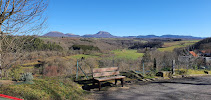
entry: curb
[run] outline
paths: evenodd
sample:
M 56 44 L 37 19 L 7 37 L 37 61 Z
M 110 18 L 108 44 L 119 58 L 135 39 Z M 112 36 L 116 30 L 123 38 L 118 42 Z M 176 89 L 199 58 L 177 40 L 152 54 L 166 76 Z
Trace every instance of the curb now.
M 22 99 L 21 99 L 14 97 L 2 94 L 0 94 L 0 97 L 11 99 L 16 100 L 24 100 Z

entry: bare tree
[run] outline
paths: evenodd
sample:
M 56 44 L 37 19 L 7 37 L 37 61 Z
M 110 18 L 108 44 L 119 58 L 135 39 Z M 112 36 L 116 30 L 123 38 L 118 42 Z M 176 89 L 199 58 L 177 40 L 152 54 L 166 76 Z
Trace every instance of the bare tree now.
M 37 33 L 42 29 L 46 19 L 44 12 L 47 7 L 48 1 L 46 0 L 0 0 L 0 46 L 0 76 L 2 76 L 2 70 L 7 69 L 8 67 L 8 63 L 6 64 L 7 61 L 5 57 L 6 57 L 10 54 L 11 55 L 16 55 L 13 57 L 13 61 L 10 61 L 10 65 L 13 63 L 15 63 L 16 59 L 22 57 L 20 56 L 18 58 L 17 54 L 14 54 L 14 53 L 18 53 L 18 51 L 13 51 L 13 54 L 10 52 L 12 49 L 19 50 L 16 48 L 18 48 L 15 42 L 23 42 L 24 44 L 24 41 L 14 41 L 21 35 L 33 35 Z M 9 38 L 8 36 L 13 36 L 13 38 Z M 3 45 L 7 48 L 2 48 L 3 46 Z M 20 54 L 18 54 L 18 55 L 22 55 Z

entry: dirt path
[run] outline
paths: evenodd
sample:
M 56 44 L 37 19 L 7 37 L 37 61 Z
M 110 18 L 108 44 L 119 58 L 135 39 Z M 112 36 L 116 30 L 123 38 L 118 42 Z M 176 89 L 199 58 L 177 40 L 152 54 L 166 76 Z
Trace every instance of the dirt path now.
M 132 84 L 127 84 L 125 88 L 112 87 L 108 90 L 100 91 L 94 91 L 94 94 L 91 96 L 95 99 L 100 100 L 126 100 L 211 100 L 211 76 L 206 76 L 202 77 L 190 77 L 178 79 L 174 79 L 161 81 L 151 82 L 146 84 L 142 82 L 136 84 L 130 85 Z

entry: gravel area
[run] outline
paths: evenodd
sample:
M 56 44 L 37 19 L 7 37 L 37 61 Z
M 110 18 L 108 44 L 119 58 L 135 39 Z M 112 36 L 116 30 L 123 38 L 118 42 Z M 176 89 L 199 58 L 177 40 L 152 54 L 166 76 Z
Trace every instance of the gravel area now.
M 202 76 L 198 77 L 190 77 L 174 79 L 158 81 L 148 82 L 147 83 L 141 82 L 134 84 L 126 84 L 125 87 L 121 88 L 122 87 L 111 87 L 111 88 L 107 90 L 99 91 L 95 90 L 93 93 L 92 98 L 98 100 L 211 100 L 211 76 Z

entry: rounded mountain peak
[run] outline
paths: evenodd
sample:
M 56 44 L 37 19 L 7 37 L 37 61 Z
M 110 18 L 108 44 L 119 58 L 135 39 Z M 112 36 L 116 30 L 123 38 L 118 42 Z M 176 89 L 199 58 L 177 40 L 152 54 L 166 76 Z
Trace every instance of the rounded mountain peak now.
M 70 33 L 65 33 L 68 35 L 74 35 L 76 34 Z
M 104 31 L 100 31 L 96 34 L 100 35 L 104 35 L 102 34 L 107 35 L 112 35 L 108 32 Z
M 47 33 L 53 33 L 60 34 L 64 34 L 62 32 L 56 31 L 51 31 Z

